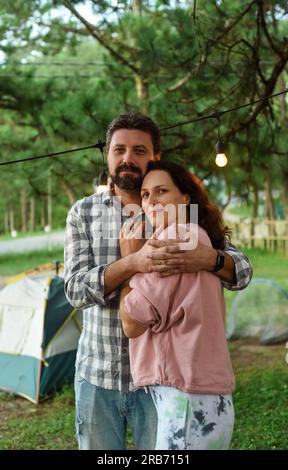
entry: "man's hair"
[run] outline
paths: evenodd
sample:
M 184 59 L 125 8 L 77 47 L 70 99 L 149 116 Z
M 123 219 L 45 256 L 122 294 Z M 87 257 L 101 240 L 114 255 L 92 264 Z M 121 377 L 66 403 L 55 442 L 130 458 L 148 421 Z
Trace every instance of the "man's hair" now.
M 106 138 L 106 148 L 108 152 L 110 144 L 113 135 L 115 131 L 120 129 L 139 130 L 148 133 L 151 137 L 153 148 L 154 154 L 160 153 L 161 149 L 161 135 L 160 130 L 153 120 L 147 116 L 139 112 L 129 111 L 130 112 L 123 113 L 113 120 L 109 125 L 107 129 Z

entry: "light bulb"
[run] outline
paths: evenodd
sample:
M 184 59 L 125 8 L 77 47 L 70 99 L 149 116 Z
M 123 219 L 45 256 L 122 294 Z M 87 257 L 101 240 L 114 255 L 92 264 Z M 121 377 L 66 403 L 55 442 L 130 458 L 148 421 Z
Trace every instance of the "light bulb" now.
M 96 179 L 95 180 L 95 188 L 96 194 L 98 194 L 102 193 L 108 189 L 108 176 L 105 170 L 102 170 L 100 173 L 98 178 Z
M 108 186 L 106 185 L 101 185 L 97 186 L 96 194 L 98 194 L 102 193 L 108 189 Z
M 226 153 L 217 153 L 215 160 L 216 165 L 219 167 L 225 167 L 227 164 L 228 160 L 225 154 Z

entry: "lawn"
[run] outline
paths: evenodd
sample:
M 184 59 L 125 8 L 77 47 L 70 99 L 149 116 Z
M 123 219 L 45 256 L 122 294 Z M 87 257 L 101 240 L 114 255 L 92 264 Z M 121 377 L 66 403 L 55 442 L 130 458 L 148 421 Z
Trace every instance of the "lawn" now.
M 284 344 L 269 346 L 263 346 L 251 340 L 239 340 L 228 343 L 236 376 L 237 389 L 234 395 L 235 415 L 235 428 L 231 448 L 235 450 L 258 449 L 288 449 L 288 364 L 284 361 L 288 350 Z M 67 385 L 52 398 L 37 406 L 20 397 L 2 392 L 0 392 L 0 449 L 77 449 L 77 444 L 74 435 L 74 400 L 73 387 Z M 287 274 L 288 259 L 259 250 L 246 250 L 254 267 L 254 276 L 272 278 L 288 289 Z M 7 276 L 32 267 L 57 259 L 62 260 L 63 252 L 59 249 L 52 252 L 41 252 L 0 257 L 0 276 Z M 225 292 L 230 305 L 235 294 L 230 292 Z M 132 446 L 131 434 L 127 445 Z
M 234 395 L 235 417 L 235 428 L 231 448 L 237 450 L 288 449 L 288 434 L 287 430 L 288 416 L 288 365 L 285 361 L 286 350 L 285 345 L 269 346 L 260 346 L 250 342 L 241 340 L 229 344 L 237 382 L 237 389 Z M 44 402 L 37 406 L 20 397 L 0 392 L 0 449 L 76 449 L 77 445 L 74 435 L 74 395 L 72 386 L 65 386 L 55 397 Z M 133 447 L 131 436 L 129 432 L 128 446 Z
M 46 249 L 44 250 L 39 250 L 31 252 L 19 253 L 10 253 L 6 255 L 0 255 L 0 278 L 13 275 L 21 272 L 27 270 L 33 269 L 42 264 L 48 263 L 52 263 L 57 260 L 63 262 L 63 248 L 59 247 L 53 247 L 50 251 Z

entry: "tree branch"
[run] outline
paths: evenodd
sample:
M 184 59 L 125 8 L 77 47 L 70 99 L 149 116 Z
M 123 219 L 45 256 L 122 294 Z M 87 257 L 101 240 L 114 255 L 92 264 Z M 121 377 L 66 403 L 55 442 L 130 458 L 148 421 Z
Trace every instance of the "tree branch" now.
M 73 6 L 70 2 L 71 1 L 63 0 L 60 2 L 86 27 L 89 32 L 105 49 L 109 51 L 114 58 L 119 62 L 126 66 L 136 74 L 140 74 L 140 71 L 120 54 L 108 44 L 108 42 L 97 28 L 89 22 L 81 15 L 79 13 Z

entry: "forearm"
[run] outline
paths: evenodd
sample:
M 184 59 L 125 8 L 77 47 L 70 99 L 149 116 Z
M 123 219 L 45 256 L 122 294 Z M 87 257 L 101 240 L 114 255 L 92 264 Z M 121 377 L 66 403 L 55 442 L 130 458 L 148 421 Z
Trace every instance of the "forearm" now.
M 228 282 L 223 281 L 223 286 L 229 290 L 236 291 L 246 288 L 249 284 L 251 280 L 253 273 L 253 268 L 250 261 L 247 256 L 231 244 L 227 244 L 225 250 L 225 254 L 229 256 L 233 260 L 235 269 L 235 282 L 231 284 L 228 280 Z
M 120 317 L 125 335 L 130 338 L 133 338 L 138 336 L 144 333 L 146 329 L 146 328 L 135 320 L 134 320 L 126 313 L 125 308 L 125 297 L 130 293 L 132 289 L 128 286 L 124 286 L 121 290 L 120 299 L 120 304 L 119 309 L 120 313 Z
M 234 263 L 233 258 L 223 251 L 222 252 L 225 258 L 224 266 L 218 272 L 212 273 L 221 279 L 221 281 L 227 282 L 233 284 L 235 283 L 235 267 Z M 203 259 L 201 261 L 202 266 L 202 270 L 212 271 L 216 264 L 217 252 L 214 248 L 210 247 L 205 247 L 201 254 Z
M 137 272 L 137 265 L 134 261 L 135 259 L 133 254 L 124 257 L 110 264 L 105 271 L 104 275 L 105 295 L 109 294 L 117 288 L 121 286 L 125 281 L 131 277 Z
M 225 255 L 225 260 L 223 268 L 221 268 L 218 272 L 214 273 L 217 276 L 223 281 L 228 283 L 231 284 L 236 284 L 235 266 L 233 258 L 228 254 L 223 251 L 221 252 Z M 215 250 L 214 249 L 215 254 L 214 255 L 215 258 L 216 254 Z M 215 267 L 215 263 L 214 261 L 214 265 Z

